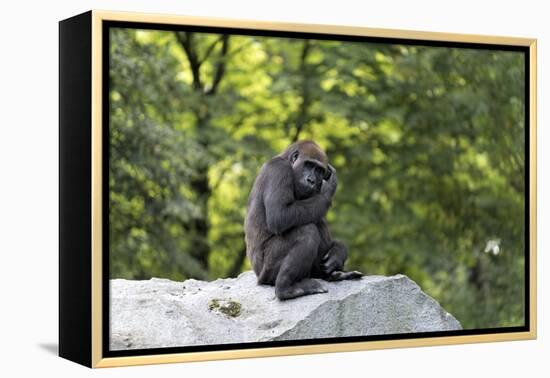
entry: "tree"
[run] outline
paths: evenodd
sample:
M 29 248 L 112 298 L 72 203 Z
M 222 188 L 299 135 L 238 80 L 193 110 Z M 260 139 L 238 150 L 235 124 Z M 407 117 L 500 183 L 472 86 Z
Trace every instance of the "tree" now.
M 325 149 L 338 172 L 339 188 L 328 216 L 334 236 L 345 241 L 350 249 L 349 268 L 372 274 L 408 274 L 468 328 L 520 325 L 524 321 L 525 163 L 525 135 L 524 62 L 522 53 L 510 51 L 316 40 L 205 33 L 114 29 L 111 35 L 110 92 L 110 252 L 112 277 L 134 278 L 165 277 L 175 279 L 228 277 L 248 269 L 242 228 L 248 193 L 261 164 L 297 139 L 314 139 Z

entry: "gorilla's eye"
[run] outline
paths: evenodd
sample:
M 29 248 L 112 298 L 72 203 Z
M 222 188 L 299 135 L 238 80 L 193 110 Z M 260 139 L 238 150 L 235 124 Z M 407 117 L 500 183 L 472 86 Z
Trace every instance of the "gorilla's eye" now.
M 324 177 L 325 175 L 325 171 L 322 167 L 316 166 L 315 169 L 315 174 L 319 177 Z
M 298 159 L 299 153 L 298 151 L 297 151 L 293 153 L 290 158 L 290 161 L 292 164 Z

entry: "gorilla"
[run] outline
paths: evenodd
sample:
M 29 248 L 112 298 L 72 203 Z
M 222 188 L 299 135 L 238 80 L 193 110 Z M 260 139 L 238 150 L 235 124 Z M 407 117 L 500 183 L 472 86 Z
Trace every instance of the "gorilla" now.
M 245 231 L 246 252 L 260 284 L 274 285 L 276 297 L 283 300 L 311 294 L 328 292 L 325 287 L 317 278 L 329 281 L 335 281 L 359 278 L 363 274 L 357 271 L 345 272 L 343 268 L 347 255 L 347 249 L 343 243 L 332 239 L 325 217 L 337 187 L 336 171 L 328 162 L 327 156 L 314 141 L 298 141 L 288 147 L 285 151 L 269 160 L 262 166 L 250 193 L 244 227 Z

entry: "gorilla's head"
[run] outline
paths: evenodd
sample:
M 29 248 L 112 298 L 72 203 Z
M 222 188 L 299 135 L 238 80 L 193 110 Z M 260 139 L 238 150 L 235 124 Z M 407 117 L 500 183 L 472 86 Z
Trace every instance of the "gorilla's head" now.
M 281 155 L 281 156 L 289 161 L 292 166 L 294 174 L 294 185 L 295 195 L 297 199 L 306 199 L 320 192 L 322 186 L 323 180 L 329 180 L 331 173 L 327 156 L 315 142 L 311 141 L 298 141 L 287 148 Z

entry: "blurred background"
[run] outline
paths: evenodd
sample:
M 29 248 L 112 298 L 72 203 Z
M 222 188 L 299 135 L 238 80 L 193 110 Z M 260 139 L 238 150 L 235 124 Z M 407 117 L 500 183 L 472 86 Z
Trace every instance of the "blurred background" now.
M 110 273 L 112 278 L 145 279 L 158 276 L 175 280 L 232 277 L 251 267 L 246 260 L 243 227 L 247 196 L 261 164 L 297 139 L 313 139 L 324 148 L 338 172 L 339 185 L 328 219 L 334 237 L 344 241 L 349 249 L 348 269 L 358 269 L 367 274 L 406 274 L 459 319 L 465 329 L 524 325 L 525 164 L 524 95 L 525 66 L 523 53 L 506 51 L 292 39 L 266 37 L 126 29 L 110 29 L 110 156 L 109 169 Z

